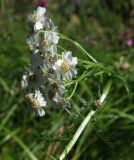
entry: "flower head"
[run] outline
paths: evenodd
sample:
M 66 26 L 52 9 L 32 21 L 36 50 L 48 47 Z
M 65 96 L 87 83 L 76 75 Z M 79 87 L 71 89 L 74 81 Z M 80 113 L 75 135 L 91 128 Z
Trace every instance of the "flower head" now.
M 29 105 L 36 111 L 39 116 L 44 116 L 45 114 L 45 112 L 43 108 L 44 107 L 46 106 L 46 102 L 43 97 L 39 90 L 35 90 L 35 94 L 30 93 L 26 95 L 26 99 Z
M 59 37 L 56 32 L 50 31 L 45 31 L 44 36 L 44 38 L 42 42 L 42 44 L 45 48 L 47 52 L 48 50 L 49 52 L 51 45 L 56 45 L 58 43 L 59 39 Z
M 34 31 L 36 32 L 40 30 L 41 29 L 43 29 L 44 21 L 45 23 L 44 15 L 46 11 L 46 9 L 42 7 L 38 7 L 36 12 L 35 10 L 34 13 L 30 18 L 30 20 L 34 25 Z
M 70 113 L 68 109 L 72 108 L 71 107 L 70 103 L 64 98 L 58 94 L 57 93 L 53 99 L 53 103 L 57 106 L 61 108 L 62 110 L 66 110 L 69 114 Z
M 68 108 L 70 108 L 70 103 L 64 98 L 64 94 L 66 91 L 66 89 L 63 82 L 64 81 L 70 80 L 76 76 L 77 72 L 76 67 L 75 69 L 77 62 L 77 58 L 76 57 L 72 57 L 72 53 L 68 51 L 69 52 L 66 51 L 62 53 L 62 57 L 63 58 L 59 59 L 60 56 L 58 56 L 59 52 L 57 49 L 57 45 L 59 41 L 59 37 L 54 24 L 51 19 L 46 18 L 45 15 L 46 9 L 42 7 L 38 7 L 38 8 L 30 18 L 30 26 L 33 32 L 31 33 L 30 38 L 27 39 L 27 43 L 30 53 L 30 63 L 25 72 L 23 76 L 23 78 L 21 82 L 21 88 L 26 96 L 26 99 L 29 105 L 39 116 L 44 116 L 45 112 L 43 108 L 44 107 L 48 104 L 53 104 L 54 102 L 56 106 L 69 112 Z
M 62 59 L 57 60 L 56 64 L 55 62 L 54 70 L 56 70 L 61 73 L 63 80 L 72 80 L 70 79 L 74 78 L 77 73 L 77 71 L 75 67 L 77 63 L 77 57 L 72 57 L 71 52 L 63 52 L 62 55 Z
M 35 52 L 37 49 L 39 39 L 37 35 L 33 35 L 35 36 L 31 36 L 26 40 L 27 46 L 30 52 Z

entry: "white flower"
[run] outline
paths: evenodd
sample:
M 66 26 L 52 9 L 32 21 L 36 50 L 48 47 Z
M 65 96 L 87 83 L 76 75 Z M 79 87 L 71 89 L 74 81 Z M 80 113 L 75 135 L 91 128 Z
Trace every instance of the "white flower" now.
M 46 9 L 43 7 L 38 7 L 36 12 L 35 10 L 34 13 L 31 17 L 30 20 L 31 18 L 31 20 L 34 24 L 34 31 L 36 32 L 40 30 L 41 29 L 43 29 L 43 27 L 45 20 L 44 13 L 45 15 Z
M 47 55 L 45 61 L 46 65 L 48 68 L 52 68 L 52 67 L 57 60 L 57 47 L 55 45 L 51 45 L 48 52 L 47 51 Z
M 44 116 L 45 114 L 45 112 L 43 108 L 46 106 L 46 102 L 43 97 L 40 91 L 39 90 L 35 90 L 35 94 L 29 93 L 31 94 L 26 95 L 26 99 L 30 106 L 36 111 L 39 116 Z
M 64 80 L 70 80 L 76 76 L 77 72 L 76 67 L 75 69 L 77 62 L 77 57 L 72 57 L 72 53 L 67 51 L 62 53 L 62 58 L 58 60 L 57 47 L 57 46 L 59 39 L 58 33 L 56 32 L 56 28 L 54 24 L 51 19 L 45 17 L 46 8 L 38 7 L 38 8 L 30 18 L 29 22 L 29 26 L 31 29 L 31 35 L 29 39 L 27 39 L 27 44 L 31 54 L 30 55 L 30 64 L 27 68 L 23 76 L 23 78 L 21 82 L 21 87 L 23 91 L 26 96 L 26 99 L 29 105 L 39 116 L 44 116 L 45 114 L 44 108 L 48 102 L 55 103 L 55 106 L 57 106 L 69 112 L 68 108 L 70 108 L 70 103 L 63 97 L 66 90 L 63 79 Z
M 33 38 L 31 36 L 28 40 L 27 38 L 26 44 L 27 42 L 28 48 L 31 52 L 34 51 L 35 47 L 35 43 Z
M 30 65 L 29 65 L 24 74 L 24 76 L 28 84 L 28 87 L 27 87 L 29 91 L 31 88 L 37 89 L 38 87 L 41 83 L 38 78 L 37 75 L 38 77 L 38 68 L 34 67 L 36 66 Z
M 50 18 L 49 20 L 48 18 L 47 23 L 45 23 L 45 28 L 46 26 L 47 30 L 52 30 L 50 31 L 56 32 L 57 28 L 54 24 L 52 20 Z
M 57 44 L 59 40 L 59 35 L 58 37 L 57 32 L 49 31 L 45 31 L 44 35 L 44 39 L 42 43 L 47 50 L 51 45 L 56 44 Z
M 54 105 L 55 105 L 63 110 L 66 110 L 69 114 L 70 112 L 68 109 L 72 108 L 71 107 L 70 103 L 65 99 L 66 98 L 61 97 L 57 92 L 55 96 L 53 99 L 53 101 Z
M 48 77 L 49 82 L 49 86 L 48 95 L 50 99 L 51 100 L 56 94 L 63 95 L 65 91 L 65 87 L 64 86 L 61 82 L 62 81 L 60 81 L 56 79 L 55 79 L 53 75 L 51 75 L 49 79 Z
M 58 32 L 55 32 L 51 31 L 50 34 L 50 39 L 52 44 L 58 44 L 59 38 L 58 34 L 56 33 Z
M 63 52 L 62 55 L 62 59 L 58 60 L 57 61 L 53 67 L 54 70 L 57 70 L 57 72 L 60 72 L 62 76 L 63 80 L 70 80 L 74 77 L 76 76 L 77 72 L 76 68 L 75 67 L 77 63 L 77 57 L 72 57 L 71 53 L 72 55 L 72 53 L 68 51 L 69 52 Z
M 36 34 L 32 37 L 31 35 L 26 41 L 29 51 L 33 53 L 33 52 L 37 52 L 37 49 L 39 45 L 39 38 L 38 34 Z
M 33 89 L 38 89 L 39 87 L 43 87 L 46 83 L 48 75 L 49 75 L 48 72 L 48 71 L 45 65 L 29 65 L 24 75 L 26 76 L 27 81 L 29 85 L 28 84 L 28 89 L 32 88 Z

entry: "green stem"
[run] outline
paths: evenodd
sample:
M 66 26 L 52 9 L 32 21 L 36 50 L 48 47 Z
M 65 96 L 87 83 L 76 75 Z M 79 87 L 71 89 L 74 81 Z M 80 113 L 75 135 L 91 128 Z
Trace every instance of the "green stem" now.
M 102 95 L 100 99 L 100 103 L 103 103 L 107 96 L 111 87 L 112 81 L 113 80 L 109 80 L 106 86 Z
M 71 150 L 77 141 L 87 125 L 91 119 L 91 117 L 95 114 L 97 110 L 95 111 L 93 110 L 92 109 L 84 119 L 77 130 L 73 137 L 67 146 L 63 151 L 59 158 L 61 160 L 63 160 L 66 156 Z M 100 98 L 101 105 L 103 103 L 107 96 L 109 92 L 111 87 L 112 82 L 111 80 L 109 81 L 108 82 L 101 97 Z
M 78 83 L 79 82 L 76 82 L 73 90 L 71 94 L 67 99 L 68 100 L 70 100 L 73 96 L 76 90 Z
M 70 151 L 73 147 L 76 142 L 85 128 L 93 115 L 95 114 L 95 111 L 91 110 L 88 114 L 83 121 L 74 135 L 72 139 L 67 146 L 63 152 L 60 156 L 59 159 L 62 160 L 65 158 L 65 157 Z
M 85 71 L 79 78 L 75 80 L 71 80 L 71 81 L 64 84 L 65 87 L 70 85 L 75 84 L 80 82 L 86 78 L 90 78 L 88 77 L 91 76 L 94 71 L 95 70 L 92 70 L 88 72 Z
M 59 33 L 59 36 L 60 38 L 68 41 L 75 45 L 81 52 L 87 56 L 89 57 L 87 58 L 90 58 L 93 62 L 97 63 L 97 60 L 92 57 L 79 43 L 63 35 Z

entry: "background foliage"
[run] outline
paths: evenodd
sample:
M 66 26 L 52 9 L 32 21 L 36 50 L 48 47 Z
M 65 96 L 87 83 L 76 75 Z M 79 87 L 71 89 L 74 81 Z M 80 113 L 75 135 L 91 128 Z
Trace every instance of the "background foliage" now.
M 134 107 L 133 103 L 134 91 L 133 93 L 134 85 L 134 32 L 134 3 L 130 0 L 125 1 L 119 0 L 90 0 L 75 0 L 49 0 L 48 9 L 48 14 L 53 20 L 58 27 L 58 31 L 77 41 L 82 45 L 100 62 L 115 69 L 128 83 L 130 90 L 130 95 L 127 94 L 122 84 L 117 80 L 113 81 L 112 89 L 108 98 L 103 107 L 99 109 L 96 115 L 92 120 L 92 124 L 89 124 L 77 143 L 67 158 L 68 159 L 77 160 L 79 159 L 86 160 L 90 159 L 95 160 L 134 160 Z M 87 81 L 83 81 L 79 84 L 75 94 L 71 101 L 72 107 L 71 116 L 64 112 L 51 108 L 47 110 L 44 118 L 35 117 L 32 112 L 28 110 L 22 95 L 19 90 L 19 82 L 24 71 L 24 67 L 29 63 L 28 52 L 25 43 L 28 33 L 28 28 L 26 23 L 27 15 L 32 12 L 36 5 L 35 1 L 25 0 L 18 1 L 0 0 L 0 160 L 28 160 L 33 159 L 34 154 L 39 160 L 50 159 L 49 155 L 56 157 L 62 152 L 65 146 L 69 141 L 87 112 L 89 105 L 85 104 L 93 100 L 97 100 L 104 85 L 101 81 L 98 87 L 98 79 L 94 76 Z M 73 54 L 81 58 L 81 54 L 70 44 L 64 43 L 65 47 L 72 50 Z

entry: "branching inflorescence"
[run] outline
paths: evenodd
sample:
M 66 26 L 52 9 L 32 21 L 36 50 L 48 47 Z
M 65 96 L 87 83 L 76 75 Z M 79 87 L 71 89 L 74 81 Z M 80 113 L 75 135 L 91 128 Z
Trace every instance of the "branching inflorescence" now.
M 45 13 L 46 13 L 46 9 L 42 7 L 38 7 L 36 11 L 30 16 L 28 20 L 28 24 L 31 30 L 32 31 L 30 36 L 27 40 L 27 44 L 30 54 L 30 63 L 23 76 L 21 83 L 21 88 L 23 91 L 25 95 L 26 100 L 28 104 L 33 110 L 37 114 L 40 116 L 44 116 L 45 114 L 44 108 L 49 104 L 51 104 L 60 108 L 64 109 L 69 112 L 70 104 L 64 97 L 64 93 L 66 92 L 64 84 L 64 82 L 68 81 L 75 77 L 77 73 L 77 71 L 75 67 L 77 64 L 77 57 L 72 57 L 72 53 L 69 51 L 64 51 L 60 57 L 57 52 L 57 46 L 59 39 L 59 37 L 54 24 L 51 19 L 48 18 Z

